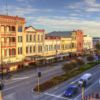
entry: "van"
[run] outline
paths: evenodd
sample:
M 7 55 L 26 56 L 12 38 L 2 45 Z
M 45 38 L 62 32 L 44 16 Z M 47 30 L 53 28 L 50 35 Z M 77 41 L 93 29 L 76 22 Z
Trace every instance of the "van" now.
M 85 74 L 81 76 L 79 82 L 78 80 L 78 85 L 81 86 L 83 86 L 83 82 L 84 83 L 84 87 L 88 86 L 91 82 L 92 76 L 92 74 L 88 73 Z

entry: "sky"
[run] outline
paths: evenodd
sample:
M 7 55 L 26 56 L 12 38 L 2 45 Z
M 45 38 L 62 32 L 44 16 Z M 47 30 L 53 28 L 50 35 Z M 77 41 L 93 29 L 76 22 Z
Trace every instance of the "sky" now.
M 7 1 L 8 16 L 9 15 L 15 15 L 26 18 L 26 26 L 32 26 L 36 28 L 44 29 L 47 31 L 45 32 L 58 31 L 69 31 L 76 30 L 78 29 L 83 30 L 84 33 L 93 36 L 100 36 L 100 0 L 4 0 L 0 0 L 0 14 L 5 14 L 7 13 L 6 6 L 6 1 Z

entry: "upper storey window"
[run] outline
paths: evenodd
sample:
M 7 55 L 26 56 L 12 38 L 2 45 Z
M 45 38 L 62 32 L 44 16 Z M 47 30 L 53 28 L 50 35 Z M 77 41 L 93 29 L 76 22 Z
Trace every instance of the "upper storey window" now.
M 18 32 L 22 32 L 22 26 L 18 26 Z

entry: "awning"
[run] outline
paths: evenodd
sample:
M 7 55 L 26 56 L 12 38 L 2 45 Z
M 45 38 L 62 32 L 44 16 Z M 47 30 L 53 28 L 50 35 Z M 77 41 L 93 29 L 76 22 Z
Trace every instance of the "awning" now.
M 47 58 L 45 59 L 47 60 L 52 59 L 56 57 L 49 57 Z

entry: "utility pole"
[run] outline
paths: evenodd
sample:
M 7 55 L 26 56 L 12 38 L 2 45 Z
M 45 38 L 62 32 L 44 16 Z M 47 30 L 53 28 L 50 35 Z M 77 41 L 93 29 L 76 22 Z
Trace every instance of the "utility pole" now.
M 40 92 L 40 82 L 41 72 L 39 70 L 38 75 L 38 95 Z
M 2 95 L 3 83 L 3 70 L 2 57 L 2 38 L 1 41 L 1 76 L 0 89 L 0 100 L 4 100 L 2 99 Z

